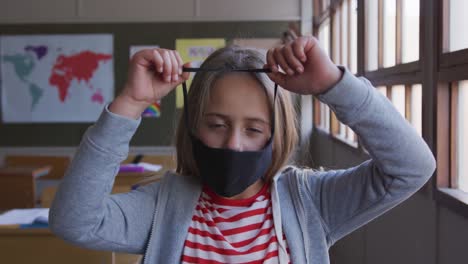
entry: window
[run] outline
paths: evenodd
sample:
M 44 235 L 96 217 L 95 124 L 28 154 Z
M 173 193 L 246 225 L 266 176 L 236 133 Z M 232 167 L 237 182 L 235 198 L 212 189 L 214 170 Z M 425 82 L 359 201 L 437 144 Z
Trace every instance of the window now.
M 389 68 L 394 67 L 400 64 L 415 62 L 419 60 L 419 53 L 420 1 L 418 0 L 365 0 L 365 6 L 366 52 L 365 65 L 366 71 L 375 71 L 382 68 Z
M 407 85 L 394 85 L 389 87 L 383 86 L 379 86 L 375 88 L 389 99 L 395 107 L 399 113 L 411 123 L 416 130 L 419 135 L 422 135 L 422 84 L 411 84 Z
M 324 9 L 320 9 L 320 18 L 315 20 L 316 35 L 325 51 L 337 65 L 342 65 L 348 68 L 355 75 L 358 71 L 357 61 L 358 55 L 357 33 L 358 35 L 358 12 L 357 8 L 358 0 L 352 0 L 332 1 L 316 0 L 314 6 L 327 7 Z M 335 138 L 354 147 L 358 146 L 358 139 L 352 129 L 339 122 L 334 113 L 324 104 L 317 100 L 314 100 L 314 124 L 320 129 L 330 133 Z
M 320 103 L 320 108 L 321 118 L 320 127 L 324 129 L 324 130 L 328 132 L 330 129 L 330 111 L 331 111 L 327 105 L 323 103 Z
M 352 73 L 357 74 L 357 0 L 344 0 L 341 4 L 337 5 L 334 10 L 332 17 L 332 54 L 331 58 L 336 64 L 346 66 Z M 356 148 L 358 140 L 352 129 L 340 122 L 332 112 L 331 117 L 331 131 L 333 136 L 343 142 Z
M 419 16 L 420 10 L 419 1 L 406 0 L 402 2 L 402 14 L 403 12 L 402 21 L 402 51 L 402 63 L 406 63 L 419 60 Z
M 438 52 L 439 60 L 437 75 L 438 79 L 437 94 L 437 135 L 436 139 L 437 149 L 437 159 L 436 198 L 450 207 L 454 207 L 468 215 L 468 136 L 468 123 L 465 118 L 468 113 L 468 37 L 463 34 L 468 24 L 464 16 L 468 7 L 468 2 L 461 0 L 442 0 L 441 5 L 442 20 L 440 21 L 442 31 L 438 33 L 441 38 L 442 46 Z
M 422 135 L 422 114 L 423 96 L 422 75 L 419 63 L 420 15 L 420 0 L 360 0 L 365 7 L 360 14 L 364 15 L 362 29 L 364 38 L 358 45 L 358 0 L 337 0 L 328 2 L 328 8 L 320 9 L 320 19 L 313 20 L 319 41 L 336 64 L 345 66 L 354 74 L 360 73 L 374 84 L 379 86 L 379 90 L 392 102 L 401 115 L 411 123 L 420 135 Z M 339 121 L 335 115 L 324 105 L 315 99 L 315 125 L 327 131 L 332 136 L 342 142 L 354 147 L 358 147 L 358 138 L 352 129 Z M 315 4 L 324 7 L 324 1 L 317 0 Z M 363 56 L 362 65 L 358 65 L 358 56 Z
M 330 130 L 330 113 L 331 111 L 327 105 L 314 98 L 313 105 L 314 103 L 314 125 L 323 131 L 328 133 Z M 321 46 L 329 57 L 330 55 L 330 20 L 326 17 L 325 20 L 319 25 L 318 29 L 318 33 L 316 34 Z M 321 1 L 324 2 L 326 1 Z
M 420 84 L 414 84 L 410 89 L 411 93 L 410 94 L 410 103 L 409 110 L 407 116 L 408 119 L 415 128 L 418 133 L 418 134 L 422 136 L 422 85 Z
M 357 0 L 350 0 L 348 6 L 349 4 L 349 14 L 350 18 L 349 19 L 350 31 L 348 37 L 349 35 L 349 46 L 350 60 L 348 64 L 348 66 L 351 72 L 356 74 L 357 72 L 357 50 L 358 22 L 357 20 L 358 16 L 357 12 L 358 12 L 357 8 L 358 8 Z
M 457 94 L 456 123 L 455 129 L 457 133 L 456 134 L 455 155 L 456 157 L 457 169 L 456 173 L 458 182 L 457 187 L 460 190 L 468 194 L 468 135 L 468 122 L 466 116 L 468 116 L 468 79 L 463 81 L 459 82 Z
M 449 157 L 448 161 L 449 161 L 448 177 L 444 177 L 446 175 L 437 175 L 443 177 L 443 182 L 439 182 L 439 187 L 443 187 L 455 190 L 461 191 L 460 195 L 468 196 L 468 175 L 467 171 L 468 167 L 468 136 L 466 135 L 468 132 L 468 122 L 465 120 L 468 113 L 467 101 L 468 103 L 468 80 L 463 80 L 449 83 L 450 96 L 449 101 L 450 129 L 449 138 L 446 142 L 450 151 L 444 158 Z
M 394 85 L 396 86 L 392 86 L 390 92 L 390 96 L 391 100 L 395 107 L 402 116 L 405 117 L 405 86 L 403 85 Z
M 384 5 L 383 6 L 383 44 L 382 42 L 383 50 L 383 67 L 387 68 L 395 65 L 396 61 L 396 0 L 383 0 Z
M 326 132 L 327 134 L 330 130 L 330 113 L 331 111 L 327 105 L 319 101 L 318 99 L 314 98 L 313 102 L 314 108 L 314 125 L 322 131 Z
M 364 63 L 365 67 L 364 76 L 371 81 L 374 85 L 378 85 L 377 89 L 389 99 L 400 113 L 404 117 L 414 126 L 418 133 L 422 136 L 423 89 L 421 68 L 419 64 L 420 14 L 420 0 L 363 0 L 365 7 L 364 13 L 365 17 L 365 59 Z
M 341 5 L 336 7 L 333 16 L 333 39 L 332 44 L 333 54 L 332 58 L 335 63 L 346 66 L 352 73 L 357 74 L 357 0 L 344 0 Z
M 378 10 L 378 5 L 379 1 L 373 0 L 366 0 L 366 14 L 365 12 L 366 20 L 365 24 L 366 28 L 366 34 L 367 32 L 366 39 L 367 60 L 366 69 L 369 71 L 373 71 L 378 69 L 378 59 L 379 29 L 379 23 L 375 23 L 379 21 Z
M 448 30 L 448 37 L 446 40 L 446 44 L 443 50 L 447 52 L 455 51 L 468 48 L 468 34 L 462 34 L 468 27 L 468 21 L 465 16 L 468 9 L 468 1 L 464 0 L 446 0 L 448 6 L 445 9 L 445 18 L 447 24 Z
M 318 38 L 318 39 L 322 47 L 328 56 L 330 55 L 330 31 L 329 20 L 327 20 L 319 27 Z
M 387 87 L 385 86 L 378 86 L 375 88 L 385 96 L 388 97 L 387 94 Z
M 314 0 L 314 16 L 320 20 L 322 20 L 320 19 L 327 16 L 327 14 L 326 13 L 330 6 L 332 0 Z
M 348 8 L 347 1 L 344 1 L 341 7 L 337 8 L 336 12 L 339 13 L 340 17 L 341 17 L 340 21 L 341 23 L 340 27 L 341 35 L 341 41 L 339 42 L 334 42 L 334 44 L 339 45 L 341 48 L 341 59 L 340 64 L 347 66 L 348 66 L 348 52 L 349 40 L 348 35 L 349 37 L 348 22 L 349 24 L 348 17 Z
M 432 185 L 426 185 L 438 202 L 452 208 L 468 217 L 468 121 L 466 117 L 468 113 L 468 34 L 463 34 L 468 26 L 468 20 L 465 16 L 468 6 L 468 0 L 360 0 L 356 2 L 348 0 L 330 0 L 329 8 L 321 9 L 321 19 L 314 21 L 314 26 L 318 29 L 322 22 L 329 18 L 330 38 L 330 56 L 335 63 L 345 65 L 354 72 L 367 78 L 385 96 L 437 153 L 437 174 Z M 332 113 L 326 117 L 330 125 L 330 136 L 345 141 L 355 140 L 352 131 L 343 124 Z M 354 16 L 353 12 L 357 3 L 362 6 Z M 356 16 L 358 22 L 355 30 L 353 22 Z M 359 37 L 356 43 L 354 39 L 355 31 Z M 354 69 L 354 57 L 357 57 L 357 65 Z M 317 103 L 317 108 L 323 107 Z
M 321 11 L 323 12 L 327 10 L 330 4 L 330 0 L 321 0 L 322 5 L 321 6 Z
M 342 36 L 340 29 L 341 27 L 341 19 L 340 12 L 336 12 L 333 14 L 332 25 L 332 33 L 333 31 L 332 37 L 333 35 L 332 44 L 332 55 L 331 57 L 334 63 L 339 64 L 341 64 L 341 46 L 338 44 L 342 42 L 341 38 Z

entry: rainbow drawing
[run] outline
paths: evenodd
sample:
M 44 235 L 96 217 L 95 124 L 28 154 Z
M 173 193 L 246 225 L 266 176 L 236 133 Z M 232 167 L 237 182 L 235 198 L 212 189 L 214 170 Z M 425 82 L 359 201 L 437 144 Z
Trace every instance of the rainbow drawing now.
M 145 110 L 142 114 L 142 117 L 152 117 L 157 118 L 155 117 L 160 117 L 161 114 L 160 101 L 157 102 L 152 104 L 147 108 Z

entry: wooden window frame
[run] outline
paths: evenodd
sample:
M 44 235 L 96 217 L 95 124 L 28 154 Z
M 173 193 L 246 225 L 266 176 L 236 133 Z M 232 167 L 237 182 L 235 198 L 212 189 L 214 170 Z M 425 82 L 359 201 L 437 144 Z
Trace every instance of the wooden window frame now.
M 405 93 L 405 117 L 411 124 L 412 122 L 412 112 L 411 114 L 412 106 L 412 88 L 414 84 L 406 84 L 404 85 Z M 421 110 L 422 112 L 422 109 Z
M 391 86 L 396 85 L 404 85 L 421 84 L 422 90 L 422 136 L 428 144 L 430 148 L 436 151 L 436 134 L 437 125 L 435 119 L 436 112 L 435 103 L 437 92 L 437 64 L 439 60 L 438 46 L 439 44 L 434 41 L 441 38 L 437 36 L 437 23 L 431 23 L 438 11 L 438 0 L 420 0 L 419 25 L 419 53 L 418 60 L 406 63 L 402 63 L 402 19 L 403 15 L 402 10 L 402 0 L 397 0 L 396 5 L 397 16 L 396 27 L 396 65 L 388 68 L 383 68 L 383 54 L 382 50 L 383 46 L 383 0 L 378 0 L 378 49 L 377 53 L 378 61 L 378 69 L 370 71 L 367 70 L 367 66 L 368 56 L 367 52 L 368 36 L 365 32 L 366 24 L 366 0 L 359 0 L 359 4 L 358 27 L 360 27 L 358 49 L 358 73 L 368 79 L 375 87 L 384 86 L 387 88 L 387 96 L 391 101 Z M 435 183 L 435 176 L 433 180 L 423 188 L 422 192 L 427 195 L 432 195 Z
M 436 201 L 464 216 L 468 218 L 468 195 L 462 191 L 457 189 L 458 185 L 457 178 L 457 171 L 458 161 L 456 157 L 457 143 L 457 123 L 458 118 L 457 114 L 458 102 L 458 80 L 453 80 L 453 82 L 440 82 L 437 89 L 437 150 L 436 154 L 437 158 L 437 174 L 433 181 L 434 197 Z M 447 137 L 447 130 L 449 132 Z
M 451 52 L 445 52 L 449 46 L 449 27 L 447 18 L 449 10 L 449 0 L 438 0 L 431 7 L 438 11 L 433 12 L 439 15 L 434 27 L 435 33 L 438 38 L 436 49 L 437 57 L 436 66 L 434 73 L 437 79 L 437 85 L 434 93 L 436 97 L 435 122 L 434 134 L 437 165 L 436 177 L 432 179 L 432 187 L 434 191 L 434 198 L 436 202 L 452 210 L 456 213 L 468 218 L 468 195 L 462 191 L 457 189 L 457 160 L 456 156 L 457 136 L 457 131 L 456 127 L 458 120 L 457 114 L 458 110 L 458 82 L 464 80 L 468 80 L 468 48 Z
M 358 7 L 357 22 L 357 75 L 363 76 L 371 81 L 374 86 L 387 86 L 387 95 L 391 100 L 391 86 L 396 85 L 405 85 L 406 100 L 405 101 L 406 105 L 405 109 L 407 117 L 411 117 L 411 109 L 407 106 L 412 103 L 408 98 L 412 93 L 407 87 L 417 83 L 422 85 L 423 99 L 422 133 L 428 142 L 427 135 L 429 133 L 427 127 L 431 120 L 425 112 L 431 112 L 432 106 L 426 102 L 433 92 L 434 88 L 429 85 L 424 81 L 428 74 L 423 72 L 424 51 L 423 40 L 426 36 L 425 31 L 424 16 L 427 9 L 427 6 L 438 0 L 429 0 L 430 4 L 423 0 L 420 1 L 419 57 L 417 61 L 406 63 L 401 63 L 402 59 L 402 19 L 403 15 L 402 8 L 402 0 L 396 0 L 396 8 L 397 12 L 396 25 L 396 53 L 395 66 L 383 68 L 383 54 L 382 50 L 383 44 L 383 0 L 379 0 L 378 7 L 379 16 L 378 27 L 378 70 L 366 71 L 367 59 L 366 44 L 367 46 L 367 34 L 365 34 L 366 22 L 365 0 L 357 0 Z M 330 57 L 334 56 L 334 27 L 334 13 L 344 0 L 331 0 L 329 9 L 321 13 L 320 17 L 315 17 L 314 22 L 314 33 L 325 20 L 330 19 Z M 330 115 L 330 127 L 329 136 L 339 142 L 349 146 L 348 142 L 339 137 L 334 136 L 339 132 L 339 125 L 336 121 L 336 118 L 332 112 Z M 352 11 L 351 7 L 347 9 L 349 18 Z M 318 107 L 314 101 L 314 108 L 317 112 Z M 358 149 L 360 144 L 360 139 L 357 138 Z M 348 52 L 348 62 L 352 53 Z M 434 145 L 430 141 L 429 145 Z M 349 33 L 347 38 L 350 38 Z M 320 114 L 313 114 L 317 116 Z
M 323 132 L 323 133 L 330 134 L 331 132 L 332 127 L 331 120 L 330 120 L 328 120 L 329 125 L 330 124 L 328 128 L 324 126 L 322 126 L 322 111 L 321 104 L 324 104 L 315 97 L 313 97 L 313 98 L 313 99 L 314 121 L 313 119 L 314 128 L 319 130 Z M 313 30 L 315 38 L 319 39 L 320 26 L 327 21 L 329 13 L 326 14 L 328 15 L 324 17 L 323 21 L 320 22 L 322 23 L 317 24 L 316 25 L 314 21 L 314 30 Z M 332 37 L 331 34 L 331 20 L 329 20 L 329 31 L 330 29 L 329 36 L 330 36 L 329 43 L 329 47 L 328 47 L 331 53 L 331 41 L 330 41 Z M 322 0 L 315 0 L 314 5 L 317 6 L 317 2 L 322 2 Z M 330 114 L 329 113 L 330 119 L 331 119 L 331 112 L 332 112 L 329 108 Z
M 348 6 L 347 11 L 348 23 L 344 23 L 347 27 L 348 34 L 345 36 L 347 44 L 346 60 L 349 64 L 351 60 L 352 53 L 350 52 L 351 46 L 350 44 L 351 40 L 351 23 L 349 23 L 351 16 L 352 11 L 351 8 L 351 0 L 342 0 L 338 1 L 334 1 L 331 8 L 329 12 L 330 30 L 330 37 L 331 35 L 330 44 L 330 58 L 339 58 L 340 64 L 344 61 L 343 58 L 342 46 L 343 40 L 343 16 L 342 3 L 347 2 Z M 358 149 L 359 145 L 359 140 L 357 134 L 355 141 L 349 140 L 348 137 L 349 129 L 348 131 L 348 126 L 345 126 L 344 137 L 340 133 L 340 123 L 335 114 L 332 111 L 330 114 L 330 133 L 331 137 L 341 143 L 351 147 L 354 149 Z M 338 25 L 339 27 L 337 34 L 340 40 L 338 44 L 340 47 L 335 47 L 336 42 L 334 38 L 335 34 L 335 25 Z M 339 12 L 338 16 L 335 16 L 336 12 Z M 339 52 L 339 54 L 335 54 L 335 50 Z M 358 38 L 359 36 L 359 25 L 358 27 Z M 358 14 L 358 24 L 359 22 L 359 12 Z M 336 19 L 340 20 L 337 22 L 334 20 Z
M 322 105 L 324 104 L 315 97 L 313 97 L 313 104 L 312 102 L 313 108 L 313 124 L 314 129 L 321 131 L 326 134 L 330 134 L 331 132 L 331 122 L 329 128 L 322 126 Z M 330 114 L 330 116 L 332 112 L 333 111 L 329 110 L 331 112 Z M 324 119 L 323 122 L 326 122 Z
M 422 189 L 422 194 L 432 196 L 436 203 L 443 205 L 461 215 L 468 217 L 468 199 L 455 190 L 448 188 L 453 180 L 448 177 L 456 167 L 455 163 L 450 161 L 454 154 L 453 149 L 455 134 L 453 133 L 448 137 L 447 132 L 454 123 L 450 118 L 450 112 L 455 106 L 450 103 L 452 85 L 453 81 L 468 80 L 468 49 L 444 53 L 442 47 L 447 47 L 447 38 L 440 37 L 446 33 L 443 28 L 448 26 L 441 17 L 447 9 L 442 8 L 448 4 L 448 0 L 420 0 L 419 56 L 417 61 L 398 64 L 401 60 L 402 36 L 396 36 L 397 46 L 397 65 L 387 68 L 382 68 L 383 56 L 381 48 L 383 43 L 382 18 L 378 22 L 379 31 L 378 40 L 378 70 L 366 71 L 367 59 L 367 45 L 365 0 L 358 0 L 358 62 L 357 75 L 363 76 L 370 80 L 374 86 L 387 86 L 387 95 L 391 100 L 391 85 L 420 83 L 422 87 L 422 136 L 433 151 L 437 160 L 437 167 L 436 176 Z M 330 16 L 330 11 L 337 7 L 342 0 L 331 0 L 330 9 L 314 19 L 314 27 Z M 397 35 L 402 33 L 402 24 L 397 22 Z M 401 10 L 401 0 L 397 0 L 397 10 Z M 398 22 L 403 14 L 399 13 Z M 379 12 L 383 12 L 382 6 Z
M 366 71 L 368 57 L 366 45 L 368 36 L 365 32 L 366 14 L 366 0 L 359 0 L 360 10 L 362 15 L 358 16 L 358 27 L 361 26 L 361 35 L 357 34 L 362 41 L 358 47 L 358 72 L 372 83 L 375 87 L 382 86 L 386 87 L 387 98 L 392 101 L 392 86 L 397 85 L 405 85 L 405 93 L 409 93 L 407 86 L 411 86 L 414 84 L 422 84 L 423 101 L 422 109 L 423 113 L 422 124 L 422 131 L 423 137 L 428 134 L 424 128 L 428 120 L 424 115 L 424 111 L 428 111 L 428 106 L 425 102 L 428 95 L 432 94 L 430 85 L 425 85 L 423 69 L 421 62 L 423 58 L 423 54 L 424 48 L 422 39 L 424 38 L 424 25 L 423 21 L 424 17 L 425 0 L 420 0 L 420 18 L 419 29 L 420 35 L 418 60 L 413 62 L 406 63 L 402 63 L 402 25 L 403 9 L 402 0 L 396 0 L 396 31 L 395 42 L 396 40 L 395 66 L 383 68 L 383 30 L 384 0 L 378 0 L 378 43 L 377 48 L 378 64 L 378 69 L 370 71 Z M 405 107 L 405 112 L 409 111 L 408 107 Z M 405 104 L 410 103 L 410 100 L 406 100 Z
M 442 37 L 439 42 L 440 47 L 439 50 L 439 68 L 440 70 L 438 74 L 439 80 L 448 81 L 468 79 L 468 48 L 451 52 L 445 52 L 449 47 L 449 24 L 446 18 L 448 17 L 449 13 L 449 0 L 439 0 L 440 15 L 439 24 L 440 34 Z
M 458 188 L 458 162 L 457 156 L 458 134 L 457 126 L 458 124 L 458 91 L 459 87 L 458 82 L 453 82 L 450 86 L 450 124 L 449 131 L 450 139 L 449 143 L 450 149 L 450 172 L 449 176 L 450 178 L 450 188 Z
M 317 98 L 313 97 L 313 112 L 314 120 L 313 118 L 314 127 L 320 127 L 321 125 L 321 111 L 319 101 Z
M 396 0 L 396 34 L 395 38 L 396 44 L 396 57 L 395 59 L 396 65 L 391 67 L 383 68 L 383 30 L 384 0 L 378 0 L 378 69 L 373 71 L 364 71 L 363 75 L 375 85 L 390 85 L 414 83 L 422 83 L 422 76 L 420 64 L 422 49 L 422 41 L 419 41 L 419 49 L 420 55 L 417 61 L 406 63 L 401 63 L 402 59 L 402 16 L 403 18 L 402 0 Z M 365 54 L 364 58 L 365 58 L 364 64 L 367 64 L 367 53 L 365 47 L 368 35 L 364 34 L 364 38 L 363 45 L 359 45 L 365 49 L 361 51 Z M 422 6 L 422 2 L 427 0 L 420 0 L 420 37 L 423 29 L 423 23 L 421 22 Z M 360 0 L 362 6 L 361 11 L 365 16 L 365 0 Z M 364 22 L 365 24 L 365 18 L 363 18 Z

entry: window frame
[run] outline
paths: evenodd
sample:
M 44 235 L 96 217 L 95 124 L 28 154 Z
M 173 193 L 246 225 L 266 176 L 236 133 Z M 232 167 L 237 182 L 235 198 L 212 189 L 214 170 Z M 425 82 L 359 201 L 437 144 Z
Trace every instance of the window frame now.
M 340 10 L 344 2 L 347 2 L 348 6 L 346 10 L 348 20 L 351 19 L 351 4 L 352 0 L 331 0 L 328 8 L 321 13 L 318 18 L 314 19 L 314 32 L 316 32 L 315 36 L 318 38 L 319 30 L 322 25 L 327 22 L 329 23 L 329 48 L 331 58 L 338 58 L 340 62 L 343 61 L 343 46 L 336 47 L 334 42 L 335 32 L 341 40 L 343 37 L 342 27 L 343 23 L 343 12 L 340 12 L 338 17 L 335 17 L 337 10 Z M 329 110 L 329 127 L 325 128 L 319 125 L 320 121 L 319 117 L 321 114 L 320 103 L 314 99 L 314 127 L 328 134 L 333 139 L 354 149 L 359 149 L 359 139 L 357 135 L 355 135 L 355 140 L 349 140 L 348 133 L 350 133 L 348 126 L 344 126 L 344 137 L 339 133 L 340 123 L 333 112 L 334 111 Z M 347 27 L 347 31 L 346 40 L 348 44 L 346 46 L 347 51 L 346 54 L 346 61 L 351 62 L 351 58 L 352 54 L 350 50 L 351 46 L 349 43 L 351 39 L 351 23 L 346 23 Z M 357 52 L 357 73 L 359 73 L 359 38 L 360 34 L 359 23 L 359 10 L 358 8 L 357 21 L 357 36 L 356 36 L 358 43 L 356 43 Z M 323 0 L 314 1 L 316 7 L 321 5 L 320 4 Z M 339 25 L 339 29 L 336 33 L 335 25 Z M 358 7 L 359 5 L 359 0 L 356 0 Z M 340 54 L 334 54 L 336 50 Z
M 395 40 L 396 44 L 396 65 L 388 68 L 382 68 L 383 60 L 382 47 L 383 35 L 382 31 L 383 25 L 381 17 L 379 15 L 378 28 L 378 69 L 370 71 L 367 70 L 367 56 L 366 47 L 368 43 L 366 31 L 366 0 L 358 0 L 357 28 L 357 76 L 362 76 L 369 80 L 376 87 L 381 86 L 406 85 L 420 84 L 422 89 L 422 113 L 421 120 L 422 126 L 421 130 L 422 136 L 436 157 L 441 156 L 438 152 L 438 144 L 437 137 L 442 135 L 437 134 L 438 119 L 436 115 L 440 115 L 437 110 L 438 95 L 438 77 L 446 78 L 456 74 L 464 73 L 468 80 L 468 64 L 465 65 L 463 57 L 468 59 L 468 51 L 463 50 L 445 54 L 441 54 L 442 38 L 437 34 L 440 30 L 439 20 L 442 0 L 421 0 L 419 4 L 419 53 L 418 60 L 402 63 L 402 15 L 402 0 L 396 0 L 397 7 L 396 32 Z M 453 208 L 460 208 L 460 202 L 442 190 L 437 189 L 437 177 L 433 177 L 431 181 L 422 188 L 421 193 L 429 196 L 441 203 L 452 203 Z M 330 37 L 333 38 L 333 23 L 332 14 L 329 10 L 314 18 L 314 33 L 321 21 L 330 18 Z M 358 137 L 358 149 L 350 148 L 350 150 L 367 153 Z M 330 9 L 336 8 L 343 0 L 331 0 Z M 447 69 L 455 65 L 460 68 L 455 72 Z M 343 145 L 347 145 L 330 135 L 326 135 Z M 330 46 L 331 55 L 332 57 L 334 48 Z M 383 13 L 383 9 L 379 7 L 378 12 Z M 468 217 L 468 206 L 466 206 L 466 214 Z M 382 7 L 383 0 L 378 0 Z M 390 92 L 387 87 L 387 95 Z
M 434 110 L 433 142 L 437 164 L 437 169 L 435 175 L 432 180 L 432 187 L 435 201 L 458 214 L 468 218 L 468 194 L 460 190 L 449 188 L 454 185 L 457 169 L 456 148 L 457 132 L 456 128 L 457 120 L 457 106 L 458 82 L 464 80 L 468 80 L 468 48 L 451 52 L 443 52 L 448 49 L 449 39 L 449 27 L 448 23 L 449 5 L 449 0 L 433 0 L 431 8 L 434 9 L 433 13 L 437 18 L 433 26 L 435 38 L 435 53 L 433 72 L 435 79 L 434 95 L 436 106 Z M 449 135 L 447 138 L 447 131 L 449 131 Z
M 458 169 L 457 149 L 457 145 L 458 99 L 458 82 L 465 79 L 458 79 L 465 74 L 457 75 L 453 74 L 449 76 L 441 69 L 437 89 L 437 120 L 436 135 L 437 139 L 436 144 L 437 173 L 433 180 L 433 187 L 435 191 L 435 200 L 463 215 L 468 218 L 468 194 L 460 190 L 456 189 L 457 185 Z

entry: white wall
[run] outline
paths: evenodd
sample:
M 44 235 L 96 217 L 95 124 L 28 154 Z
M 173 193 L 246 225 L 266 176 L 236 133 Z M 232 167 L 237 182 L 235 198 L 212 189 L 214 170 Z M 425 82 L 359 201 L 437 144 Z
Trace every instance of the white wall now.
M 0 23 L 4 24 L 15 23 L 57 23 L 102 22 L 161 22 L 194 21 L 258 21 L 273 20 L 277 21 L 300 20 L 302 0 L 131 0 L 26 0 L 0 0 Z

